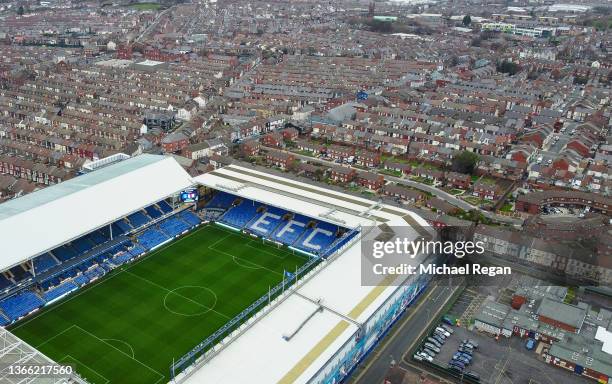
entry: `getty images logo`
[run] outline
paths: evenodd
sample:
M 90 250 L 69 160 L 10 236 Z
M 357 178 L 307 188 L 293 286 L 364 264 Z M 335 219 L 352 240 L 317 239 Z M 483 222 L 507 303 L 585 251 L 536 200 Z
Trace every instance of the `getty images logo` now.
M 420 254 L 452 254 L 458 258 L 462 258 L 467 255 L 474 254 L 482 255 L 485 252 L 484 243 L 480 241 L 475 242 L 471 241 L 427 241 L 422 239 L 414 240 L 396 238 L 395 241 L 373 241 L 372 255 L 375 259 L 380 259 L 387 255 L 406 255 L 413 259 Z

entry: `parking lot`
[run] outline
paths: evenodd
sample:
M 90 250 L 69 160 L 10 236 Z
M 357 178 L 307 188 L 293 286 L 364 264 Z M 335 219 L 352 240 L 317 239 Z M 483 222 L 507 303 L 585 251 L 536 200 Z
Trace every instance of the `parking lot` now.
M 466 366 L 466 371 L 476 372 L 480 377 L 480 382 L 494 384 L 553 384 L 568 383 L 585 384 L 593 382 L 585 378 L 578 376 L 559 368 L 547 364 L 533 351 L 528 351 L 525 347 L 526 340 L 515 337 L 508 339 L 501 337 L 499 341 L 487 335 L 459 327 L 453 327 L 454 333 L 447 338 L 440 351 L 435 357 L 433 362 L 442 367 L 446 367 L 464 339 L 473 339 L 479 344 L 477 349 L 473 352 L 472 362 Z

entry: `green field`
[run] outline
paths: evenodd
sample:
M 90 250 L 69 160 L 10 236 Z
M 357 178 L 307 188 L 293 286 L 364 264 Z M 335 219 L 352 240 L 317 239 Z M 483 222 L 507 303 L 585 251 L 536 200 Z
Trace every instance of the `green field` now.
M 15 325 L 11 331 L 56 361 L 73 365 L 78 373 L 89 381 L 96 384 L 119 383 L 166 383 L 169 379 L 169 368 L 173 360 L 179 358 L 268 291 L 269 287 L 282 281 L 283 270 L 293 271 L 308 261 L 305 256 L 295 255 L 289 251 L 214 225 L 201 228 L 133 263 L 113 271 L 99 282 L 83 288 L 64 300 Z

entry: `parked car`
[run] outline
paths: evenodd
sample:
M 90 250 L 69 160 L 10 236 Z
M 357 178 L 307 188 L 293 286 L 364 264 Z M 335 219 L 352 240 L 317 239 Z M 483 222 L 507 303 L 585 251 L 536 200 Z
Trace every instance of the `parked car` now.
M 455 326 L 457 321 L 447 315 L 445 315 L 442 317 L 442 321 L 446 324 L 451 326 Z
M 434 357 L 436 356 L 436 353 L 428 348 L 424 348 L 423 351 L 423 353 L 433 358 Z
M 443 328 L 441 327 L 436 327 L 435 330 L 438 331 L 443 334 L 447 337 L 451 336 L 450 335 L 450 333 Z
M 439 353 L 440 351 L 440 349 L 431 343 L 428 342 L 424 344 L 424 347 L 428 348 L 435 352 L 435 353 Z
M 449 363 L 448 369 L 451 370 L 458 371 L 456 372 L 460 373 L 464 370 L 463 369 L 457 366 L 453 365 Z
M 442 328 L 451 334 L 455 333 L 454 332 L 454 330 L 449 326 L 445 324 L 440 324 L 441 329 Z
M 473 350 L 464 346 L 460 346 L 458 349 L 459 352 L 465 353 L 471 356 L 473 354 Z
M 437 341 L 441 344 L 444 344 L 445 340 L 445 339 L 441 337 L 436 334 L 432 335 L 432 338 Z
M 465 365 L 469 365 L 470 363 L 470 361 L 465 358 L 461 356 L 456 356 L 458 357 L 453 356 L 452 360 L 461 362 L 462 363 Z
M 461 352 L 457 352 L 453 355 L 453 359 L 457 359 L 461 358 L 465 359 L 469 362 L 471 362 L 472 358 L 472 356 Z
M 533 338 L 529 338 L 527 341 L 525 346 L 527 350 L 533 350 L 535 346 L 536 343 L 534 339 Z
M 442 339 L 442 340 L 446 340 L 447 336 L 443 333 L 436 330 L 433 330 L 435 331 L 431 334 L 434 336 L 436 336 Z
M 442 346 L 442 343 L 440 343 L 432 337 L 428 337 L 427 340 L 428 341 L 430 342 L 439 348 L 443 347 Z
M 475 348 L 473 349 L 477 349 L 479 345 L 478 342 L 472 339 L 469 339 L 467 340 L 469 344 L 470 344 Z

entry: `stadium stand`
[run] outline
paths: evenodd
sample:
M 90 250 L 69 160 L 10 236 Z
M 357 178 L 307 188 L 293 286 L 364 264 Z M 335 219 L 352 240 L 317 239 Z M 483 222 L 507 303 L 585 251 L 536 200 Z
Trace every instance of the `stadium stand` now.
M 36 273 L 41 273 L 50 269 L 60 264 L 50 253 L 46 253 L 34 259 L 34 269 Z
M 10 269 L 11 274 L 13 275 L 13 279 L 15 282 L 19 282 L 28 278 L 32 277 L 32 275 L 21 266 L 20 265 Z
M 142 233 L 138 237 L 138 243 L 146 249 L 149 250 L 169 239 L 169 237 L 164 234 L 153 228 L 149 228 Z
M 43 294 L 43 299 L 48 302 L 52 301 L 56 299 L 73 291 L 78 289 L 78 286 L 73 282 L 69 281 L 64 283 L 63 283 L 56 287 L 48 291 Z
M 133 228 L 138 228 L 143 226 L 148 223 L 150 219 L 146 217 L 142 211 L 138 211 L 127 217 L 129 218 L 127 218 L 132 225 Z
M 209 202 L 208 201 L 207 208 L 216 208 L 227 209 L 231 207 L 233 203 L 237 200 L 237 197 L 228 193 L 224 192 L 217 192 Z
M 11 320 L 15 320 L 43 306 L 46 303 L 37 295 L 30 291 L 25 291 L 0 301 L 0 308 L 7 317 Z
M 146 206 L 145 210 L 149 216 L 153 219 L 156 219 L 162 216 L 164 214 L 154 205 L 151 206 L 147 207 Z
M 167 214 L 173 211 L 173 208 L 164 200 L 161 201 L 157 203 L 158 206 L 164 214 Z
M 241 229 L 245 227 L 255 216 L 257 213 L 257 211 L 262 205 L 250 200 L 243 200 L 237 205 L 229 209 L 220 219 L 220 221 L 228 225 Z
M 4 274 L 0 274 L 0 289 L 4 290 L 12 286 L 13 284 L 9 279 L 8 280 Z

